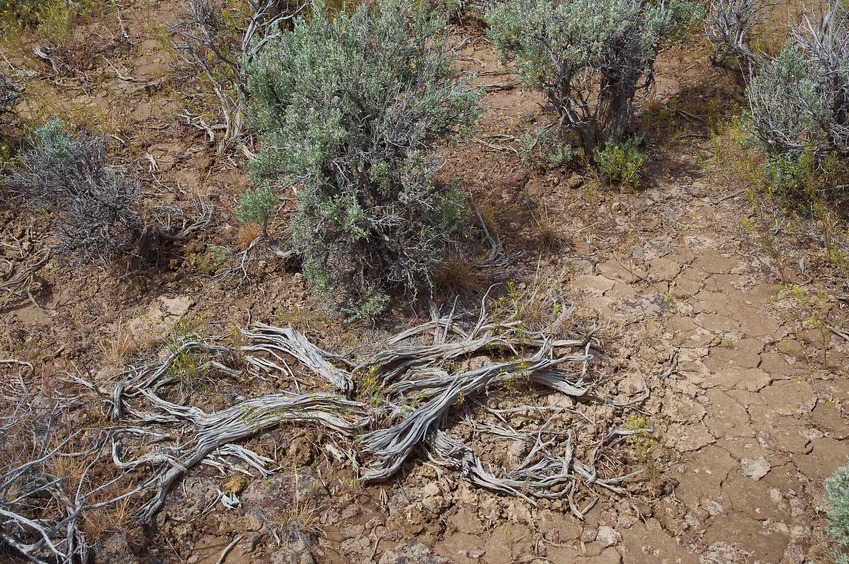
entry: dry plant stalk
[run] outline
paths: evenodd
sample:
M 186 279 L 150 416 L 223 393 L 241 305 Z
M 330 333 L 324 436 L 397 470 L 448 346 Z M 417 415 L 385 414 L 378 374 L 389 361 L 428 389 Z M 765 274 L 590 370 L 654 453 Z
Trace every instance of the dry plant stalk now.
M 65 416 L 70 407 L 76 403 L 77 397 L 46 397 L 30 392 L 25 381 L 34 374 L 32 364 L 12 359 L 0 359 L 0 368 L 17 367 L 21 370 L 16 375 L 10 370 L 0 383 L 0 494 L 0 541 L 18 555 L 37 563 L 57 562 L 66 563 L 88 561 L 89 544 L 83 526 L 84 514 L 120 504 L 140 491 L 134 490 L 113 494 L 116 490 L 122 492 L 126 473 L 119 471 L 105 480 L 95 477 L 95 469 L 103 464 L 108 432 L 87 433 L 81 430 L 73 430 Z

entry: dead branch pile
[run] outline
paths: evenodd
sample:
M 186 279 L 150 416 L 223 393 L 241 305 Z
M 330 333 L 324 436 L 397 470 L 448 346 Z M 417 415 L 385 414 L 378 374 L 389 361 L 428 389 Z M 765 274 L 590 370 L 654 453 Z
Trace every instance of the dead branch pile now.
M 42 266 L 48 261 L 50 254 L 49 249 L 42 249 L 35 252 L 30 252 L 18 241 L 11 242 L 1 241 L 0 246 L 10 251 L 5 258 L 0 258 L 0 310 L 17 303 L 28 298 L 35 304 L 35 299 L 33 295 L 33 291 L 36 281 L 35 275 Z
M 66 415 L 77 398 L 56 396 L 48 397 L 30 392 L 25 381 L 33 372 L 31 363 L 10 359 L 0 359 L 0 404 L 2 411 L 0 418 L 0 551 L 8 550 L 33 562 L 87 562 L 89 544 L 82 526 L 82 515 L 87 512 L 112 506 L 124 499 L 139 493 L 139 489 L 116 493 L 125 477 L 123 472 L 94 476 L 94 470 L 105 451 L 106 433 L 100 431 L 88 432 L 70 427 Z M 72 477 L 60 470 L 69 466 L 75 468 Z
M 240 471 L 266 474 L 276 470 L 275 462 L 238 443 L 287 423 L 313 426 L 343 437 L 355 448 L 350 457 L 365 482 L 390 479 L 418 450 L 441 468 L 460 471 L 462 478 L 478 486 L 536 503 L 535 499 L 565 498 L 579 518 L 595 503 L 600 489 L 623 494 L 623 483 L 634 474 L 616 475 L 598 468 L 600 446 L 630 432 L 615 427 L 589 448 L 579 439 L 594 422 L 578 410 L 579 402 L 603 401 L 598 388 L 601 380 L 591 364 L 598 346 L 595 327 L 578 339 L 557 338 L 558 329 L 572 310 L 566 310 L 543 330 L 531 330 L 515 316 L 485 310 L 471 323 L 450 314 L 404 331 L 389 340 L 387 348 L 358 364 L 322 349 L 297 330 L 256 323 L 243 332 L 237 346 L 223 339 L 186 339 L 172 347 L 168 356 L 114 375 L 105 387 L 71 375 L 104 398 L 115 428 L 95 446 L 119 476 L 134 475 L 136 483 L 124 496 L 144 495 L 135 516 L 146 522 L 161 508 L 173 483 L 197 464 L 240 466 Z M 252 377 L 276 384 L 280 392 L 251 399 L 240 399 L 224 409 L 208 412 L 192 404 L 185 391 L 183 367 L 190 365 L 209 379 Z M 24 528 L 61 560 L 85 539 L 67 537 L 61 550 L 55 542 L 57 528 L 41 530 L 28 522 L 27 511 L 11 512 L 16 533 L 2 528 L 7 544 L 35 553 L 22 539 Z M 474 435 L 489 433 L 530 447 L 512 467 L 483 459 L 467 434 L 461 438 L 453 434 L 464 425 Z M 519 388 L 542 394 L 571 397 L 574 409 L 530 402 L 506 410 L 487 406 L 487 396 Z M 511 425 L 510 417 L 537 413 L 548 419 L 537 429 Z M 66 515 L 76 515 L 87 507 L 85 499 L 68 500 Z M 52 452 L 43 447 L 32 459 L 41 460 Z M 20 476 L 25 470 L 7 470 L 6 476 Z
M 577 482 L 622 493 L 618 484 L 630 476 L 601 479 L 592 453 L 584 463 L 576 458 L 571 429 L 545 430 L 514 435 L 535 445 L 515 470 L 489 470 L 470 448 L 446 432 L 465 399 L 481 398 L 504 387 L 522 382 L 586 401 L 597 399 L 598 380 L 591 369 L 594 330 L 581 339 L 559 339 L 544 331 L 530 331 L 516 318 L 500 319 L 484 310 L 470 327 L 449 315 L 404 331 L 389 340 L 389 347 L 356 366 L 316 346 L 297 330 L 257 323 L 243 333 L 244 342 L 238 349 L 195 341 L 184 343 L 164 361 L 118 377 L 110 400 L 114 417 L 133 425 L 124 434 L 151 437 L 148 446 L 135 448 L 129 460 L 119 458 L 120 441 L 113 448 L 114 463 L 125 469 L 148 466 L 153 469 L 143 488 L 155 491 L 138 515 L 147 520 L 163 503 L 169 487 L 185 471 L 228 445 L 287 422 L 310 423 L 355 439 L 364 482 L 391 478 L 419 447 L 426 447 L 431 459 L 447 467 L 461 469 L 465 478 L 480 486 L 525 498 L 568 497 L 577 515 L 584 514 L 569 497 Z M 206 354 L 205 368 L 219 370 L 223 376 L 247 372 L 257 377 L 272 377 L 292 382 L 292 391 L 244 401 L 212 414 L 167 398 L 169 388 L 180 381 L 171 368 L 176 357 L 195 352 Z M 250 464 L 262 457 L 243 448 L 234 454 Z M 165 439 L 176 425 L 187 440 Z M 306 393 L 302 388 L 325 389 L 329 383 L 336 391 Z M 572 310 L 567 310 L 548 329 L 561 324 Z M 478 358 L 481 365 L 472 367 L 465 359 Z M 432 343 L 422 343 L 423 336 L 433 334 Z M 310 386 L 303 369 L 316 378 Z M 465 405 L 466 418 L 473 417 Z

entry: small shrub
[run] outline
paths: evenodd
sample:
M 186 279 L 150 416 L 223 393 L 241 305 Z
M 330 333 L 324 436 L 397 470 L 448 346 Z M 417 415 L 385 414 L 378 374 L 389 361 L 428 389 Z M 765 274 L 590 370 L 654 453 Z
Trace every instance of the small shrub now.
M 43 37 L 55 45 L 61 44 L 70 37 L 72 19 L 82 14 L 92 6 L 91 0 L 79 0 L 71 3 L 66 0 L 48 0 L 36 2 L 29 0 L 0 0 L 0 29 L 6 36 L 13 38 L 25 30 L 35 30 Z
M 31 209 L 48 211 L 52 214 L 60 240 L 59 250 L 66 253 L 78 253 L 82 262 L 109 262 L 121 254 L 132 252 L 145 233 L 146 224 L 134 207 L 139 193 L 139 186 L 136 181 L 125 177 L 118 168 L 108 165 L 103 139 L 93 136 L 73 137 L 64 131 L 61 122 L 56 120 L 36 130 L 32 148 L 24 152 L 7 179 L 13 194 Z
M 706 36 L 713 49 L 710 57 L 713 64 L 728 68 L 739 68 L 750 70 L 763 59 L 752 47 L 755 28 L 764 21 L 768 0 L 711 0 L 703 23 Z
M 793 27 L 789 44 L 750 81 L 747 92 L 750 107 L 744 123 L 756 147 L 768 155 L 767 177 L 779 193 L 807 207 L 821 198 L 833 201 L 845 199 L 845 166 L 841 166 L 849 154 L 849 75 L 845 70 L 849 61 L 849 13 L 838 0 L 832 0 L 818 17 L 806 12 L 801 24 Z
M 638 148 L 642 138 L 635 137 L 626 142 L 618 144 L 608 144 L 602 149 L 596 148 L 593 152 L 593 157 L 598 174 L 608 182 L 614 183 L 620 186 L 630 186 L 635 187 L 639 185 L 643 165 L 646 157 Z
M 212 133 L 211 125 L 220 125 L 223 132 L 220 148 L 224 148 L 237 140 L 243 131 L 247 95 L 245 75 L 246 67 L 267 43 L 281 33 L 281 27 L 310 1 L 268 0 L 186 0 L 186 7 L 174 29 L 175 39 L 168 47 L 188 65 L 199 81 L 202 102 L 214 99 L 216 123 L 206 124 L 202 115 L 196 117 L 196 124 Z
M 443 39 L 446 28 L 445 19 L 428 17 L 423 9 L 399 0 L 386 0 L 360 5 L 352 15 L 341 13 L 331 17 L 323 0 L 313 3 L 311 17 L 296 19 L 293 31 L 271 42 L 249 67 L 250 114 L 265 144 L 252 165 L 253 177 L 267 184 L 300 182 L 298 207 L 292 226 L 292 246 L 301 256 L 305 274 L 319 296 L 334 288 L 347 297 L 349 319 L 376 314 L 388 304 L 387 291 L 396 287 L 414 297 L 419 289 L 432 287 L 432 276 L 448 252 L 459 244 L 465 223 L 465 196 L 454 184 L 435 181 L 441 162 L 432 149 L 438 140 L 451 139 L 470 129 L 479 114 L 477 103 L 481 94 L 456 79 Z
M 838 556 L 837 562 L 842 563 L 849 562 L 844 551 L 849 547 L 849 459 L 846 465 L 839 468 L 825 481 L 824 486 L 831 508 L 828 512 L 830 523 L 829 533 L 843 550 L 844 554 Z
M 163 242 L 182 240 L 209 220 L 213 208 L 207 201 L 196 201 L 201 221 L 189 221 L 178 208 L 168 208 L 158 225 L 148 224 L 135 207 L 139 196 L 138 180 L 126 177 L 122 168 L 109 165 L 103 138 L 86 134 L 74 136 L 66 132 L 58 119 L 36 129 L 31 147 L 24 151 L 6 179 L 14 199 L 33 211 L 45 211 L 51 214 L 59 242 L 57 252 L 76 255 L 81 263 L 109 263 L 126 256 L 146 261 L 159 251 Z M 183 220 L 179 228 L 171 225 L 174 218 Z
M 524 83 L 541 90 L 561 118 L 563 136 L 589 153 L 598 146 L 608 143 L 619 143 L 631 133 L 635 111 L 634 100 L 637 92 L 648 89 L 653 81 L 653 66 L 659 50 L 701 13 L 700 3 L 677 0 L 658 2 L 643 0 L 509 0 L 496 4 L 487 12 L 488 32 L 503 62 L 517 60 Z
M 243 223 L 254 223 L 260 226 L 261 235 L 264 239 L 268 237 L 267 226 L 269 220 L 277 209 L 279 205 L 279 199 L 272 189 L 265 187 L 261 187 L 254 190 L 247 190 L 239 199 L 236 210 L 237 218 Z
M 545 168 L 559 168 L 568 166 L 577 155 L 573 147 L 564 141 L 558 132 L 543 128 L 535 128 L 534 130 L 523 135 L 520 145 L 520 158 L 527 164 L 539 164 Z

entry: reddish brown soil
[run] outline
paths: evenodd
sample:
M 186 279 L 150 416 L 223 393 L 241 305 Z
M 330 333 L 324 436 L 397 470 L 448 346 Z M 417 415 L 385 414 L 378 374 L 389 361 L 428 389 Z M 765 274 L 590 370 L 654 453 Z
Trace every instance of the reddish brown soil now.
M 476 82 L 490 85 L 484 119 L 474 140 L 446 149 L 446 177 L 459 179 L 515 258 L 509 276 L 522 287 L 562 294 L 577 306 L 578 317 L 602 323 L 610 395 L 627 399 L 648 388 L 651 396 L 630 413 L 655 429 L 643 459 L 652 470 L 632 484 L 629 496 L 604 495 L 581 523 L 563 502 L 543 502 L 537 507 L 474 488 L 452 473 L 440 473 L 421 461 L 407 465 L 398 480 L 378 486 L 359 486 L 354 469 L 328 454 L 334 439 L 314 429 L 280 429 L 250 442 L 258 453 L 276 457 L 285 471 L 269 478 L 247 478 L 239 486 L 243 506 L 229 511 L 215 503 L 216 492 L 231 478 L 206 467 L 191 470 L 150 527 L 127 524 L 102 530 L 100 558 L 144 562 L 218 562 L 221 551 L 239 537 L 223 562 L 308 562 L 299 542 L 320 562 L 394 562 L 394 548 L 413 538 L 451 562 L 800 562 L 824 560 L 827 541 L 822 482 L 849 455 L 849 342 L 808 322 L 814 314 L 826 325 L 847 328 L 846 287 L 818 260 L 822 252 L 779 230 L 768 242 L 742 227 L 755 213 L 742 195 L 716 201 L 746 186 L 714 158 L 708 125 L 722 110 L 705 117 L 696 114 L 731 105 L 736 79 L 708 66 L 698 49 L 677 48 L 660 61 L 656 91 L 645 103 L 650 165 L 641 189 L 619 192 L 584 174 L 525 165 L 516 154 L 522 133 L 547 122 L 541 96 L 518 88 L 518 78 L 498 65 L 478 31 L 456 29 L 461 69 L 480 73 Z M 247 187 L 242 154 L 218 154 L 202 133 L 186 125 L 174 93 L 182 88 L 151 30 L 174 20 L 179 1 L 137 0 L 120 4 L 130 41 L 121 42 L 116 10 L 110 9 L 75 33 L 79 51 L 88 39 L 105 47 L 87 66 L 58 77 L 38 60 L 18 63 L 38 73 L 37 88 L 56 92 L 73 119 L 70 102 L 105 111 L 104 128 L 122 141 L 112 148 L 142 176 L 147 207 L 172 201 L 185 205 L 194 193 L 208 196 L 217 207 L 214 224 L 161 265 L 138 274 L 51 261 L 40 271 L 34 306 L 27 300 L 1 313 L 0 356 L 30 360 L 37 368 L 33 384 L 63 390 L 65 370 L 100 377 L 149 355 L 169 339 L 181 317 L 203 333 L 224 335 L 252 320 L 296 325 L 327 349 L 353 354 L 365 351 L 391 331 L 428 315 L 411 306 L 399 306 L 375 326 L 349 327 L 310 296 L 302 277 L 269 254 L 250 262 L 248 282 L 213 277 L 203 265 L 210 244 L 242 248 L 233 211 L 236 198 Z M 49 245 L 49 230 L 43 219 L 5 211 L 1 218 L 4 232 L 18 237 L 31 224 L 33 246 Z M 596 414 L 600 427 L 627 415 L 600 408 Z M 610 456 L 634 461 L 640 456 L 628 442 Z M 33 115 L 40 106 L 32 99 L 19 107 L 23 115 Z M 245 397 L 267 392 L 259 385 L 238 390 Z M 212 382 L 205 405 L 214 407 L 218 391 Z M 305 541 L 288 524 L 294 519 L 309 536 Z M 803 300 L 781 283 L 801 285 Z

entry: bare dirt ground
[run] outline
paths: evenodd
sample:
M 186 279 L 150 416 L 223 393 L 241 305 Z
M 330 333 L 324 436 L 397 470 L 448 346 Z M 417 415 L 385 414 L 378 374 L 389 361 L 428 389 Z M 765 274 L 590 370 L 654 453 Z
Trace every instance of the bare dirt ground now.
M 211 468 L 195 468 L 179 483 L 152 524 L 137 528 L 118 515 L 98 529 L 97 561 L 221 563 L 258 562 L 748 562 L 827 561 L 822 481 L 849 455 L 849 343 L 826 327 L 847 327 L 846 282 L 823 266 L 819 251 L 786 230 L 761 232 L 745 227 L 760 217 L 740 189 L 747 187 L 715 154 L 709 126 L 690 104 L 703 109 L 732 99 L 735 80 L 708 66 L 699 50 L 678 48 L 660 61 L 657 87 L 643 117 L 651 124 L 649 171 L 641 188 L 620 193 L 588 176 L 529 166 L 518 159 L 518 137 L 547 120 L 540 96 L 521 90 L 517 77 L 498 65 L 477 31 L 457 29 L 458 67 L 479 73 L 476 82 L 488 85 L 485 117 L 474 140 L 446 150 L 446 177 L 459 178 L 515 259 L 511 277 L 521 288 L 566 295 L 577 307 L 577 317 L 602 324 L 609 396 L 627 400 L 649 390 L 649 398 L 626 412 L 601 405 L 591 413 L 597 438 L 615 421 L 637 420 L 652 429 L 650 440 L 622 443 L 606 452 L 611 465 L 639 465 L 646 471 L 629 486 L 627 495 L 604 494 L 581 522 L 563 501 L 527 502 L 490 493 L 416 459 L 394 482 L 362 487 L 353 468 L 328 454 L 333 440 L 317 429 L 283 428 L 251 440 L 251 448 L 278 461 L 284 470 L 266 478 L 221 474 Z M 402 305 L 375 327 L 348 327 L 314 301 L 300 276 L 269 255 L 249 264 L 249 282 L 217 278 L 209 263 L 209 245 L 245 246 L 232 210 L 246 184 L 243 155 L 218 155 L 202 133 L 186 125 L 174 95 L 182 88 L 155 36 L 155 25 L 173 23 L 177 2 L 137 0 L 120 8 L 129 38 L 122 40 L 114 9 L 75 33 L 78 43 L 95 36 L 103 46 L 87 68 L 56 75 L 38 61 L 27 62 L 43 76 L 37 87 L 58 97 L 55 108 L 80 116 L 95 115 L 120 142 L 114 147 L 143 177 L 147 203 L 186 202 L 194 192 L 208 196 L 217 207 L 216 223 L 163 264 L 142 274 L 63 266 L 53 259 L 41 270 L 34 298 L 2 312 L 1 356 L 35 363 L 34 385 L 60 389 L 65 371 L 83 372 L 97 379 L 156 351 L 183 324 L 208 334 L 225 334 L 253 319 L 297 326 L 328 349 L 353 354 L 367 351 L 393 330 L 428 316 Z M 226 405 L 230 397 L 259 395 L 269 385 L 207 382 L 197 387 L 207 408 Z M 3 231 L 34 246 L 48 245 L 44 221 L 3 211 Z M 76 415 L 79 425 L 99 425 L 99 401 L 92 396 Z M 227 511 L 220 503 L 220 490 L 238 493 L 242 506 Z M 21 106 L 22 114 L 48 110 L 32 99 Z M 485 448 L 493 461 L 505 455 L 494 442 Z

